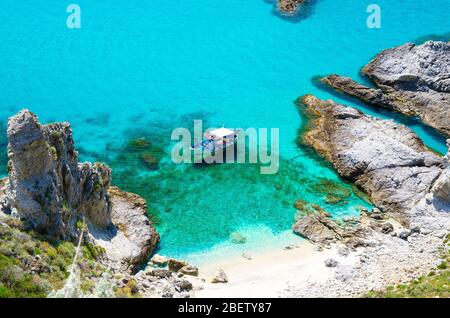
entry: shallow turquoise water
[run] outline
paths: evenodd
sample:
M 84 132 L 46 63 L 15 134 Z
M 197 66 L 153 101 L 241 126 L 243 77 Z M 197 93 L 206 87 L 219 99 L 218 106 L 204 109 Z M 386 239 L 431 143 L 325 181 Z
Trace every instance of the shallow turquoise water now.
M 382 30 L 371 30 L 366 27 L 366 7 L 373 1 L 321 0 L 302 19 L 291 21 L 273 14 L 272 5 L 264 0 L 190 1 L 174 0 L 134 3 L 123 0 L 76 1 L 82 7 L 82 30 L 70 30 L 65 27 L 66 4 L 55 0 L 27 1 L 2 0 L 0 14 L 0 68 L 0 119 L 4 128 L 6 118 L 23 107 L 31 108 L 45 122 L 66 120 L 71 122 L 82 159 L 105 161 L 114 168 L 114 182 L 127 190 L 134 191 L 144 196 L 162 235 L 161 253 L 200 260 L 216 253 L 209 253 L 214 246 L 227 246 L 226 252 L 263 248 L 280 239 L 283 243 L 297 240 L 289 231 L 295 212 L 293 204 L 298 198 L 320 205 L 337 217 L 357 214 L 357 206 L 366 204 L 353 194 L 341 205 L 325 204 L 325 194 L 316 187 L 325 178 L 348 188 L 325 163 L 295 143 L 297 132 L 303 121 L 293 103 L 296 97 L 307 93 L 348 103 L 371 114 L 400 121 L 412 127 L 429 146 L 441 152 L 445 151 L 443 139 L 413 120 L 378 111 L 317 87 L 312 79 L 316 76 L 337 73 L 357 78 L 360 68 L 382 49 L 413 41 L 419 42 L 429 38 L 450 39 L 450 0 L 437 0 L 431 5 L 416 1 L 377 0 L 382 9 Z M 192 127 L 192 119 L 202 119 L 211 126 L 280 128 L 280 151 L 283 159 L 278 176 L 260 176 L 256 167 L 243 165 L 222 165 L 202 169 L 171 164 L 163 151 L 169 151 L 171 129 L 181 126 Z M 163 157 L 158 170 L 151 170 L 142 159 L 146 152 L 156 150 Z M 153 142 L 152 149 L 136 149 L 128 145 L 131 139 L 145 137 Z M 235 230 L 247 236 L 248 244 L 232 245 L 228 236 Z M 2 133 L 0 147 L 5 150 L 5 137 Z M 6 159 L 3 155 L 0 164 L 4 167 Z

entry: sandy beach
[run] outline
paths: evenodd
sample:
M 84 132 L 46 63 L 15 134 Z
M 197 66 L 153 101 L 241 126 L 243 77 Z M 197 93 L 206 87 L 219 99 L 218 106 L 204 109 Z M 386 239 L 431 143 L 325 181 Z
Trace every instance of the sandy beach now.
M 438 222 L 426 222 L 423 218 L 422 223 L 427 225 L 420 233 L 414 232 L 405 240 L 395 236 L 387 235 L 373 231 L 368 239 L 366 246 L 351 250 L 340 243 L 336 243 L 322 249 L 306 240 L 288 247 L 279 247 L 254 253 L 249 260 L 242 256 L 206 263 L 199 267 L 200 276 L 191 280 L 194 287 L 194 297 L 229 298 L 285 297 L 290 298 L 317 297 L 357 297 L 365 295 L 369 290 L 381 290 L 390 285 L 412 280 L 427 273 L 441 261 L 442 240 L 449 227 L 449 217 L 444 214 L 435 214 L 431 219 Z M 210 284 L 212 278 L 221 269 L 226 273 L 228 280 L 226 284 Z M 402 227 L 395 223 L 395 231 L 401 231 Z
M 268 251 L 252 254 L 251 259 L 247 259 L 242 256 L 206 264 L 200 267 L 200 278 L 204 278 L 207 282 L 203 284 L 203 289 L 196 291 L 195 297 L 211 297 L 215 298 L 224 297 L 236 298 L 243 297 L 279 297 L 283 295 L 291 284 L 299 285 L 312 279 L 323 283 L 333 275 L 333 269 L 325 266 L 325 260 L 332 258 L 344 263 L 353 263 L 356 259 L 350 256 L 345 258 L 338 256 L 337 247 L 320 251 L 311 243 L 305 241 L 288 249 L 284 248 L 276 248 Z M 209 283 L 211 279 L 219 269 L 223 269 L 230 281 L 226 284 L 215 284 Z

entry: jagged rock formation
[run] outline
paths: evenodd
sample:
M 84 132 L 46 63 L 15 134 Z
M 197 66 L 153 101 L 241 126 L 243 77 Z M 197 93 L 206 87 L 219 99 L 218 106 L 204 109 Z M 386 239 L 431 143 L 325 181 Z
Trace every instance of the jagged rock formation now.
M 394 110 L 409 116 L 417 116 L 425 123 L 445 135 L 450 137 L 450 43 L 430 41 L 421 45 L 407 44 L 381 52 L 378 56 L 363 68 L 362 72 L 374 82 L 377 88 L 370 88 L 356 82 L 349 78 L 336 75 L 331 75 L 321 79 L 324 83 L 342 92 L 375 106 Z
M 306 0 L 277 0 L 277 4 L 278 10 L 284 13 L 291 14 L 296 13 L 299 8 L 305 1 Z
M 104 246 L 106 251 L 106 260 L 110 266 L 130 270 L 145 261 L 159 241 L 159 236 L 145 215 L 146 210 L 145 201 L 136 195 L 124 193 L 115 188 L 110 191 L 111 169 L 103 164 L 79 163 L 69 123 L 60 123 L 41 125 L 36 115 L 25 109 L 9 119 L 7 133 L 8 137 L 9 177 L 1 183 L 3 196 L 0 200 L 3 212 L 19 217 L 27 222 L 31 228 L 55 238 L 74 240 L 79 236 L 79 222 L 85 220 L 89 228 L 89 239 Z
M 77 153 L 74 148 L 71 129 L 69 123 L 59 123 L 42 126 L 35 115 L 26 110 L 11 118 L 8 123 L 8 162 L 9 177 L 6 189 L 10 207 L 22 218 L 26 219 L 33 228 L 57 237 L 71 238 L 77 234 L 76 222 L 81 216 L 80 212 L 96 227 L 105 228 L 111 224 L 111 209 L 106 190 L 110 182 L 111 172 L 109 168 L 101 164 L 92 165 L 88 163 L 78 164 Z
M 312 242 L 322 246 L 328 246 L 334 243 L 341 242 L 353 249 L 361 246 L 365 247 L 375 244 L 371 237 L 376 233 L 388 234 L 392 232 L 395 227 L 391 224 L 395 221 L 389 219 L 389 216 L 375 208 L 371 213 L 366 210 L 361 211 L 361 215 L 359 219 L 354 219 L 343 221 L 334 221 L 328 213 L 322 213 L 310 214 L 296 221 L 293 227 L 293 232 L 305 238 Z
M 293 231 L 298 234 L 306 238 L 315 243 L 320 244 L 327 245 L 341 239 L 342 235 L 342 229 L 338 225 L 330 219 L 328 215 L 321 213 L 315 214 L 310 214 L 298 220 L 293 226 Z
M 311 120 L 310 128 L 302 137 L 304 142 L 314 148 L 335 166 L 340 175 L 354 182 L 370 196 L 374 204 L 403 223 L 408 224 L 410 220 L 410 210 L 436 185 L 436 181 L 444 174 L 444 160 L 426 148 L 420 139 L 408 128 L 393 121 L 383 120 L 366 115 L 355 109 L 329 101 L 322 101 L 313 96 L 309 95 L 301 98 L 301 103 L 307 107 L 300 108 Z M 443 198 L 448 206 L 450 198 Z M 445 185 L 438 189 L 446 189 Z
M 89 237 L 98 245 L 103 246 L 109 255 L 109 265 L 113 267 L 119 262 L 120 268 L 129 270 L 133 270 L 135 266 L 145 263 L 152 252 L 159 242 L 159 235 L 154 229 L 150 221 L 146 216 L 147 208 L 145 200 L 136 194 L 125 192 L 116 187 L 109 187 L 108 192 L 110 196 L 110 201 L 112 206 L 111 219 L 114 226 L 107 229 L 103 230 L 90 226 Z

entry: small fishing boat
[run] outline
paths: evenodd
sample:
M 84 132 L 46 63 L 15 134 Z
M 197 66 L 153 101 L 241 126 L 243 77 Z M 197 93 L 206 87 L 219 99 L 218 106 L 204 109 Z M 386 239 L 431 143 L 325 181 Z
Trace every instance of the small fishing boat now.
M 200 149 L 203 151 L 208 151 L 212 153 L 217 151 L 223 149 L 227 148 L 236 144 L 240 133 L 241 132 L 237 130 L 233 130 L 222 127 L 214 130 L 209 131 L 204 133 L 204 136 L 200 142 L 198 142 L 191 146 L 191 150 L 196 150 Z

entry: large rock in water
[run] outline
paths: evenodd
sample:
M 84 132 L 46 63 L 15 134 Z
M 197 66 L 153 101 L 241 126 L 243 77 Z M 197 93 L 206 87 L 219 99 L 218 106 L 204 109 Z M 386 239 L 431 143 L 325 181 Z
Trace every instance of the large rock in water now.
M 77 234 L 76 223 L 79 218 L 83 216 L 96 227 L 105 228 L 111 225 L 111 207 L 107 192 L 111 177 L 111 171 L 107 166 L 100 164 L 93 165 L 89 163 L 78 164 L 77 153 L 74 148 L 71 129 L 69 123 L 59 123 L 42 126 L 39 122 L 37 116 L 26 110 L 10 118 L 8 124 L 8 159 L 9 180 L 7 190 L 10 207 L 22 218 L 28 221 L 33 228 L 56 237 L 69 238 Z
M 440 157 L 426 148 L 422 142 L 411 129 L 390 120 L 384 120 L 368 116 L 355 109 L 329 101 L 324 101 L 308 94 L 301 99 L 301 103 L 306 106 L 301 108 L 312 121 L 309 129 L 303 136 L 303 141 L 314 148 L 335 166 L 340 175 L 354 182 L 370 196 L 375 205 L 392 214 L 398 219 L 405 223 L 409 222 L 407 211 L 418 201 L 428 193 L 438 179 L 444 172 L 444 160 Z
M 298 9 L 305 1 L 306 0 L 277 0 L 277 4 L 278 10 L 284 13 L 291 14 L 295 13 Z
M 51 237 L 74 240 L 79 236 L 78 221 L 86 220 L 90 232 L 88 238 L 105 247 L 108 263 L 112 266 L 130 269 L 146 260 L 158 242 L 159 236 L 145 215 L 146 211 L 145 201 L 136 195 L 124 193 L 117 189 L 109 190 L 111 179 L 111 169 L 103 164 L 79 163 L 69 123 L 40 124 L 36 115 L 26 109 L 9 119 L 7 132 L 8 138 L 8 167 L 9 177 L 2 184 L 5 195 L 0 200 L 3 212 L 17 216 L 24 220 L 34 229 Z
M 363 73 L 369 77 L 378 88 L 370 88 L 356 82 L 349 78 L 336 75 L 331 75 L 322 79 L 324 83 L 344 93 L 376 106 L 394 110 L 409 116 L 417 116 L 425 123 L 439 131 L 446 136 L 450 136 L 450 43 L 430 41 L 421 45 L 407 44 L 381 52 L 376 58 L 363 68 Z

